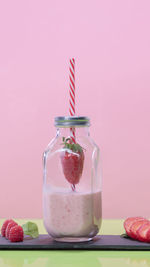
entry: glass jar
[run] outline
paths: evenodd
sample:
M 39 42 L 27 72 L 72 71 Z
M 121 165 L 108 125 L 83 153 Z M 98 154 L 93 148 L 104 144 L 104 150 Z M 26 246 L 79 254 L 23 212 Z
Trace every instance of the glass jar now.
M 99 231 L 101 225 L 102 215 L 101 184 L 101 165 L 99 159 L 100 157 L 99 148 L 90 137 L 89 130 L 90 122 L 88 117 L 77 117 L 55 117 L 56 136 L 49 144 L 44 153 L 43 160 L 44 170 L 43 193 L 43 207 L 44 225 L 49 235 L 58 241 L 67 242 L 78 242 L 91 240 Z

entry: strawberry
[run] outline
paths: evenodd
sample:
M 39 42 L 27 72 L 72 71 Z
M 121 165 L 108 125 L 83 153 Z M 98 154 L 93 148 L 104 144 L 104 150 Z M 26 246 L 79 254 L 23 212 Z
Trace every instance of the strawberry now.
M 150 223 L 148 220 L 148 222 L 144 224 L 138 229 L 137 234 L 137 238 L 139 241 L 148 242 L 149 242 L 150 239 L 148 235 L 150 234 L 148 234 L 150 231 Z
M 150 244 L 150 226 L 148 232 L 147 230 L 146 238 L 146 242 L 149 242 Z
M 23 241 L 24 234 L 23 229 L 21 226 L 17 225 L 15 226 L 14 226 L 10 229 L 9 236 L 9 240 L 12 242 L 18 242 Z
M 138 234 L 137 234 L 139 229 L 140 229 L 141 226 L 146 224 L 147 222 L 148 224 L 148 220 L 147 219 L 143 220 L 138 219 L 140 220 L 135 221 L 132 225 L 130 229 L 130 237 L 134 239 L 138 239 Z
M 131 227 L 134 222 L 141 220 L 145 220 L 145 218 L 141 217 L 131 217 L 127 218 L 124 222 L 124 227 L 128 236 L 132 235 L 131 234 Z
M 5 233 L 5 237 L 8 239 L 9 239 L 9 235 L 10 229 L 14 226 L 18 225 L 16 222 L 12 220 L 12 222 L 9 222 L 6 229 Z
M 66 138 L 66 140 L 63 136 L 63 144 L 64 146 L 60 156 L 64 175 L 68 182 L 73 185 L 78 184 L 82 175 L 84 160 L 84 155 L 83 148 L 77 143 L 73 143 L 72 139 L 70 138 Z
M 5 234 L 8 223 L 13 222 L 13 220 L 12 219 L 9 219 L 5 220 L 2 226 L 1 230 L 1 234 L 4 238 L 5 236 Z

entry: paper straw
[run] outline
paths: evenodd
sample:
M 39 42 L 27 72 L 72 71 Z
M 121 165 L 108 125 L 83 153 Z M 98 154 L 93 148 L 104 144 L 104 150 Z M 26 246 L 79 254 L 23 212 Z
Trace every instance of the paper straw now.
M 75 116 L 75 59 L 73 58 L 71 58 L 69 62 L 70 63 L 69 66 L 69 110 L 70 116 Z M 75 128 L 73 127 L 71 129 L 70 127 L 70 132 L 71 134 L 70 133 L 73 142 L 75 143 Z
M 69 62 L 69 112 L 70 116 L 75 116 L 75 59 L 73 58 L 71 58 Z M 70 135 L 73 142 L 75 143 L 75 128 L 73 127 L 71 128 L 70 129 Z M 73 184 L 72 183 L 71 187 L 74 192 L 75 190 L 75 185 Z

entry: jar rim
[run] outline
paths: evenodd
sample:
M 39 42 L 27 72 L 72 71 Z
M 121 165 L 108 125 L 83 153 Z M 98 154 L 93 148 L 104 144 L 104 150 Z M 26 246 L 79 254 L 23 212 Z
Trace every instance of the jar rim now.
M 57 116 L 59 117 L 55 117 L 54 121 L 54 125 L 57 126 L 63 127 L 78 126 L 90 126 L 90 119 L 88 117 L 84 116 Z

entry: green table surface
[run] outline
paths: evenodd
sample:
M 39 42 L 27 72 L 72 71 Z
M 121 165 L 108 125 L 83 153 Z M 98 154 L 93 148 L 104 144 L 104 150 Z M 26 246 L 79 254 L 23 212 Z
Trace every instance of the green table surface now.
M 132 266 L 137 267 L 145 267 L 150 266 L 150 251 L 85 251 L 28 251 L 26 250 L 22 251 L 0 250 L 0 267 L 8 266 L 15 267 L 22 267 L 26 266 L 33 267 L 54 267 L 58 266 L 63 267 L 75 266 L 82 267 L 89 267 L 87 266 L 94 267 L 109 267 L 107 266 L 116 267 Z M 124 232 L 123 227 L 123 220 L 103 220 L 102 226 L 100 234 L 112 234 L 116 235 Z M 46 232 L 44 228 L 42 220 L 35 220 L 31 219 L 38 224 L 40 234 L 45 234 Z M 21 225 L 29 220 L 28 219 L 24 220 L 25 219 L 15 220 Z M 4 220 L 0 219 L 0 228 Z

